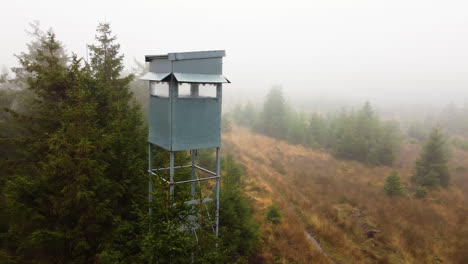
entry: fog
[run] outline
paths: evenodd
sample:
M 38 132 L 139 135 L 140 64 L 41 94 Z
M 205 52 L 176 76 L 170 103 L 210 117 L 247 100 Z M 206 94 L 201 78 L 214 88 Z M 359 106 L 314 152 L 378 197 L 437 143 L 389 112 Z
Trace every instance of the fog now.
M 0 22 L 2 26 L 2 40 L 0 46 L 0 66 L 11 67 L 19 64 L 13 54 L 24 50 L 29 39 L 25 31 L 31 21 L 39 20 L 43 28 L 52 28 L 68 50 L 86 57 L 86 44 L 92 43 L 96 26 L 100 22 L 110 22 L 114 32 L 118 37 L 127 67 L 131 69 L 135 59 L 141 62 L 146 54 L 199 50 L 224 49 L 228 52 L 224 62 L 224 74 L 233 82 L 226 89 L 226 97 L 245 100 L 254 100 L 273 85 L 281 85 L 286 95 L 293 100 L 307 97 L 346 100 L 370 100 L 378 102 L 389 102 L 445 104 L 449 102 L 463 103 L 468 97 L 468 4 L 464 1 L 395 0 L 391 1 L 362 0 L 306 1 L 218 1 L 212 0 L 186 1 L 30 1 L 3 1 Z

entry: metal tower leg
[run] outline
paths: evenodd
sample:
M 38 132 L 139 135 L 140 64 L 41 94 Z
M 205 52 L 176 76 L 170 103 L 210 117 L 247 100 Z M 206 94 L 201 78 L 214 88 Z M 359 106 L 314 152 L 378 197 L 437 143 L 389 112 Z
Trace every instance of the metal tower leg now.
M 216 176 L 218 177 L 216 180 L 216 210 L 215 215 L 216 227 L 215 232 L 216 236 L 218 236 L 219 230 L 219 218 L 220 198 L 220 147 L 217 147 L 216 150 L 216 167 L 217 165 L 216 172 Z
M 152 179 L 152 175 L 153 163 L 152 165 L 153 151 L 152 145 L 153 144 L 149 143 L 148 148 L 148 189 L 148 200 L 150 204 L 149 211 L 150 215 L 152 211 L 151 207 L 151 203 L 153 198 L 152 191 L 153 193 Z
M 174 152 L 172 151 L 170 151 L 170 185 L 170 195 L 171 199 L 173 199 L 174 191 Z
M 192 200 L 196 199 L 195 198 L 195 194 L 196 182 L 194 181 L 196 177 L 195 158 L 196 160 L 196 150 L 191 150 L 191 163 L 192 169 L 191 174 L 191 178 L 193 181 L 191 185 L 191 192 Z

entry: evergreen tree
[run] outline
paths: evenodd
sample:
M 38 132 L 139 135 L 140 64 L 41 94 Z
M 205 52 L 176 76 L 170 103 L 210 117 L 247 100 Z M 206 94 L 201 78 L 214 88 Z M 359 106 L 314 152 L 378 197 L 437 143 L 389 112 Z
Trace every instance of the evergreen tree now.
M 293 144 L 300 144 L 307 145 L 307 128 L 305 118 L 303 114 L 302 113 L 298 113 L 291 111 L 289 111 L 287 121 L 287 129 L 288 127 L 286 138 L 287 141 Z
M 325 120 L 319 115 L 315 113 L 313 113 L 309 119 L 308 133 L 310 136 L 309 145 L 316 147 L 321 146 L 326 146 L 327 142 L 327 128 Z
M 132 76 L 120 78 L 121 56 L 115 54 L 119 47 L 108 43 L 96 47 L 93 58 L 92 68 L 82 66 L 80 59 L 74 58 L 70 64 L 64 63 L 63 49 L 51 31 L 45 36 L 38 37 L 30 47 L 32 52 L 19 56 L 29 90 L 34 94 L 35 100 L 30 112 L 22 113 L 9 109 L 10 113 L 27 132 L 25 137 L 16 139 L 18 151 L 24 156 L 9 169 L 12 173 L 5 186 L 5 206 L 8 217 L 7 238 L 8 252 L 23 263 L 45 263 L 96 262 L 99 255 L 114 249 L 119 245 L 132 255 L 139 250 L 138 243 L 131 239 L 136 232 L 138 217 L 131 213 L 134 205 L 142 202 L 140 195 L 146 184 L 143 171 L 146 166 L 145 141 L 146 133 L 138 106 L 132 102 L 132 96 L 127 87 Z M 105 54 L 102 65 L 98 63 L 101 54 Z
M 336 157 L 341 158 L 355 160 L 374 165 L 391 165 L 396 155 L 399 140 L 398 133 L 398 129 L 396 125 L 388 122 L 384 122 L 380 121 L 368 101 L 358 112 L 353 112 L 349 113 L 343 112 L 332 120 L 329 133 L 329 145 Z
M 220 250 L 222 254 L 222 263 L 244 263 L 254 251 L 259 238 L 259 230 L 258 225 L 254 220 L 252 216 L 252 208 L 247 198 L 244 194 L 241 186 L 242 170 L 240 166 L 231 155 L 222 158 L 221 162 L 222 170 L 222 180 L 220 198 Z M 198 158 L 203 167 L 207 165 L 214 166 L 215 161 L 213 152 L 203 150 L 203 155 L 199 152 Z
M 241 260 L 246 260 L 250 255 L 254 253 L 259 236 L 259 232 L 258 225 L 252 217 L 252 208 L 249 204 L 248 200 L 243 193 L 241 185 L 242 170 L 230 154 L 222 160 L 223 170 L 223 179 L 221 191 L 220 226 L 220 239 L 222 243 L 222 249 L 225 260 L 224 263 L 233 263 L 231 262 L 241 263 Z
M 129 236 L 136 232 L 132 227 L 136 228 L 138 219 L 132 212 L 134 205 L 140 205 L 145 199 L 141 199 L 142 191 L 146 189 L 147 180 L 144 172 L 147 164 L 145 151 L 147 147 L 146 139 L 147 131 L 142 116 L 140 107 L 135 101 L 133 95 L 129 89 L 129 84 L 134 79 L 134 75 L 122 76 L 123 66 L 123 55 L 119 54 L 120 45 L 115 43 L 116 39 L 112 34 L 109 23 L 102 23 L 97 26 L 96 44 L 88 46 L 91 52 L 90 63 L 91 73 L 96 83 L 95 95 L 98 103 L 97 108 L 99 115 L 97 121 L 102 128 L 101 142 L 104 146 L 101 156 L 101 162 L 107 164 L 104 172 L 113 191 L 108 198 L 110 199 L 110 206 L 115 214 L 112 225 L 116 231 L 123 231 L 113 233 L 114 240 L 109 250 L 121 250 L 128 249 L 128 242 Z M 136 241 L 133 245 L 136 252 L 137 245 Z
M 104 242 L 111 227 L 112 211 L 109 207 L 109 182 L 103 175 L 106 164 L 99 162 L 99 156 L 102 149 L 100 142 L 101 129 L 95 123 L 97 114 L 96 103 L 88 87 L 94 86 L 87 69 L 80 66 L 80 60 L 73 58 L 70 66 L 63 65 L 60 54 L 61 46 L 52 32 L 48 32 L 46 37 L 40 39 L 40 44 L 34 56 L 21 58 L 20 62 L 29 76 L 27 80 L 28 88 L 36 95 L 35 116 L 26 115 L 10 110 L 19 124 L 28 129 L 27 137 L 16 139 L 18 148 L 23 154 L 24 163 L 18 163 L 5 187 L 8 222 L 8 238 L 6 242 L 9 253 L 23 263 L 86 262 L 93 262 L 102 242 Z
M 397 172 L 393 170 L 386 179 L 386 181 L 384 186 L 384 190 L 386 194 L 390 196 L 394 196 L 403 195 L 404 191 L 404 187 L 400 180 L 400 178 Z
M 260 132 L 272 137 L 279 139 L 286 139 L 288 130 L 287 124 L 288 112 L 288 106 L 286 103 L 281 90 L 279 87 L 273 87 L 268 94 L 259 117 L 259 126 Z
M 446 187 L 449 183 L 450 177 L 448 167 L 448 159 L 445 138 L 439 126 L 432 129 L 432 130 L 419 158 L 415 163 L 414 174 L 411 180 L 415 183 L 424 186 L 435 186 L 440 185 Z
M 193 236 L 193 233 L 181 228 L 191 229 L 193 224 L 187 220 L 190 215 L 196 215 L 195 209 L 183 203 L 190 199 L 187 192 L 173 199 L 167 195 L 167 190 L 156 187 L 166 185 L 157 176 L 153 180 L 154 189 L 152 202 L 150 206 L 152 210 L 151 215 L 145 210 L 138 211 L 141 220 L 139 229 L 143 230 L 141 237 L 136 238 L 139 242 L 141 248 L 141 252 L 136 259 L 132 254 L 122 254 L 122 248 L 115 249 L 111 254 L 107 254 L 105 263 L 115 263 L 119 261 L 126 263 L 131 261 L 137 263 L 191 263 L 191 253 L 196 253 L 196 263 L 203 258 L 198 250 L 196 241 Z M 210 248 L 214 247 L 215 242 L 211 236 L 208 242 L 212 243 Z M 197 231 L 200 237 L 200 227 Z M 209 230 L 210 234 L 213 231 Z
M 399 132 L 398 124 L 394 122 L 385 122 L 387 123 L 378 122 L 378 123 L 375 129 L 376 138 L 374 143 L 370 147 L 368 157 L 368 163 L 375 165 L 386 165 L 390 166 L 392 165 L 397 153 L 399 145 Z

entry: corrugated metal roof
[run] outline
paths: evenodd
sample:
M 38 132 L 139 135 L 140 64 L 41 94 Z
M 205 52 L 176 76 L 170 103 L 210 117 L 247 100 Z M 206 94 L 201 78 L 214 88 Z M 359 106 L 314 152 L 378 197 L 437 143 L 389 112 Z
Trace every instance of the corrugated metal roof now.
M 161 81 L 166 78 L 166 77 L 170 75 L 170 73 L 161 73 L 149 72 L 139 78 L 140 80 L 155 81 Z
M 201 74 L 181 73 L 173 73 L 175 77 L 178 82 L 199 83 L 230 83 L 230 81 L 222 75 L 208 74 Z
M 213 50 L 211 51 L 203 51 L 187 52 L 183 52 L 171 53 L 159 55 L 146 55 L 145 57 L 145 61 L 148 62 L 154 59 L 168 59 L 172 61 L 177 60 L 203 59 L 210 58 L 219 58 L 227 56 L 224 54 L 226 54 L 225 50 Z

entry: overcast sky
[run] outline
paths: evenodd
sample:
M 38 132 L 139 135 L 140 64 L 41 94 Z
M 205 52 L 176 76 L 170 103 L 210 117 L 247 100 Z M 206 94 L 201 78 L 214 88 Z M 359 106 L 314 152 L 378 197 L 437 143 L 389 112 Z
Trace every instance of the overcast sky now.
M 439 100 L 460 102 L 468 98 L 468 1 L 393 0 L 381 1 L 376 0 L 266 1 L 242 0 L 228 1 L 212 0 L 92 1 L 43 0 L 39 1 L 3 0 L 0 13 L 1 36 L 0 49 L 0 64 L 10 67 L 18 64 L 13 54 L 25 50 L 25 43 L 29 41 L 26 30 L 30 21 L 39 20 L 44 29 L 51 27 L 68 50 L 84 56 L 86 44 L 92 43 L 97 22 L 110 22 L 114 33 L 118 35 L 128 68 L 132 65 L 134 58 L 142 61 L 145 54 L 155 54 L 182 51 L 224 49 L 228 52 L 224 62 L 224 73 L 232 82 L 228 89 L 247 98 L 252 96 L 249 91 L 259 94 L 276 84 L 280 84 L 289 97 L 301 96 L 353 98 L 367 100 L 397 99 L 401 101 L 416 100 L 422 102 Z

